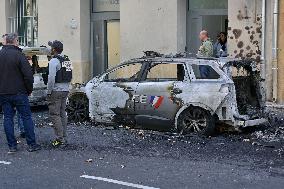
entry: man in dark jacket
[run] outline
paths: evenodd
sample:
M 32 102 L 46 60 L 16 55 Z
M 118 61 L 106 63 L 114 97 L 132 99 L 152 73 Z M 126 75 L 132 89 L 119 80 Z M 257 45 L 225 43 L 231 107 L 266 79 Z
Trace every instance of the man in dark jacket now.
M 40 150 L 40 146 L 36 143 L 34 129 L 34 125 L 32 120 L 28 97 L 32 93 L 33 89 L 33 75 L 31 67 L 28 61 L 24 55 L 18 47 L 18 38 L 17 34 L 6 34 L 6 44 L 0 52 L 0 104 L 2 107 L 4 114 L 4 127 L 9 147 L 9 153 L 15 153 L 17 150 L 17 142 L 14 135 L 14 127 L 13 120 L 15 113 L 15 107 L 20 115 L 23 121 L 26 138 L 27 143 L 29 147 L 28 150 L 29 152 Z

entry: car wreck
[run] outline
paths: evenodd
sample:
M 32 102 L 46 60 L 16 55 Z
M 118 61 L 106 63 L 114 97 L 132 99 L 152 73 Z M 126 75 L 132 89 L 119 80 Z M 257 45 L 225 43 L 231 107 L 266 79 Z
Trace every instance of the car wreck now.
M 177 56 L 168 57 L 155 55 L 131 60 L 123 63 L 105 72 L 89 81 L 86 86 L 80 89 L 75 98 L 70 98 L 69 109 L 69 113 L 71 117 L 77 117 L 76 121 L 85 121 L 88 116 L 84 115 L 87 111 L 91 120 L 97 123 L 112 124 L 124 124 L 140 126 L 163 127 L 170 127 L 182 133 L 198 132 L 205 135 L 209 135 L 213 134 L 216 128 L 216 123 L 221 122 L 232 126 L 236 129 L 262 124 L 267 121 L 262 117 L 263 103 L 261 92 L 259 74 L 253 61 L 248 61 L 224 59 L 205 59 L 189 58 Z M 209 75 L 205 78 L 201 77 L 200 70 L 201 65 L 205 67 L 209 70 Z M 73 110 L 77 110 L 76 114 Z
M 33 89 L 34 87 L 34 89 L 32 93 L 29 97 L 29 101 L 31 106 L 36 106 L 45 105 L 47 104 L 46 100 L 47 94 L 47 80 L 48 74 L 47 76 L 48 71 L 48 67 L 47 65 L 48 61 L 48 57 L 50 57 L 51 56 L 50 51 L 51 50 L 46 47 L 20 47 L 24 50 L 22 51 L 28 59 L 32 67 L 34 79 Z M 46 65 L 40 65 L 38 60 L 39 56 L 43 59 L 42 61 L 46 62 Z

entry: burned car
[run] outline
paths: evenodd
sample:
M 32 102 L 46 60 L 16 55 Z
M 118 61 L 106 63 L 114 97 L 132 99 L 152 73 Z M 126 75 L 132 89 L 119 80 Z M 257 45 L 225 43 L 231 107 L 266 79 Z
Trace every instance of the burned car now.
M 29 97 L 29 101 L 31 106 L 47 105 L 46 99 L 47 95 L 47 80 L 48 74 L 47 76 L 48 71 L 48 67 L 47 66 L 48 62 L 48 58 L 50 55 L 50 51 L 51 50 L 46 47 L 20 47 L 23 49 L 23 53 L 25 54 L 29 61 L 32 67 L 34 79 L 33 89 L 34 87 L 34 89 L 32 93 Z M 43 62 L 44 63 L 39 63 L 39 57 L 41 58 L 41 62 Z
M 258 72 L 253 69 L 246 69 L 253 67 L 253 61 L 247 66 L 243 66 L 244 70 L 242 76 L 233 77 L 234 67 L 239 66 L 240 62 L 224 60 L 211 59 L 177 58 L 173 57 L 169 58 L 165 57 L 143 57 L 145 58 L 136 59 L 123 63 L 111 69 L 89 81 L 84 89 L 85 97 L 77 97 L 85 102 L 88 101 L 88 106 L 83 107 L 82 102 L 76 117 L 89 109 L 90 119 L 98 123 L 115 124 L 132 124 L 137 126 L 164 127 L 172 127 L 182 133 L 186 133 L 195 132 L 206 135 L 212 135 L 216 127 L 216 122 L 222 122 L 232 126 L 237 129 L 261 124 L 267 121 L 261 117 L 262 104 L 261 101 L 262 97 L 255 91 L 259 91 L 259 83 L 254 75 Z M 200 75 L 200 67 L 204 66 L 208 70 L 209 74 L 205 79 Z M 76 107 L 71 105 L 75 111 Z M 74 110 L 71 115 L 74 117 Z M 242 90 L 239 94 L 237 90 Z M 243 95 L 243 91 L 247 92 Z

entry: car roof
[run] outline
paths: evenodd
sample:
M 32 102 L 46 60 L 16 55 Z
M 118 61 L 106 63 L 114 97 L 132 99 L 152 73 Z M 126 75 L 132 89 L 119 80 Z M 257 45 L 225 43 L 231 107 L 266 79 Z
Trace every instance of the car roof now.
M 122 64 L 137 63 L 139 63 L 137 62 L 144 64 L 142 63 L 156 62 L 168 64 L 174 63 L 172 64 L 178 63 L 182 63 L 199 64 L 205 64 L 203 63 L 210 64 L 214 64 L 218 63 L 219 60 L 215 58 L 171 58 L 161 57 L 157 57 L 151 58 L 153 57 L 147 58 L 148 57 L 144 57 L 142 58 L 138 58 L 132 59 L 128 61 L 123 62 Z
M 126 61 L 118 65 L 119 66 L 127 64 L 136 63 L 143 63 L 141 64 L 152 62 L 153 64 L 153 62 L 169 64 L 173 63 L 174 64 L 178 63 L 193 64 L 199 64 L 204 65 L 202 64 L 217 65 L 218 67 L 222 67 L 225 65 L 229 62 L 236 61 L 240 61 L 240 59 L 226 57 L 222 58 L 203 58 L 185 57 L 143 57 L 141 58 L 135 58 L 128 61 Z
M 47 55 L 47 56 L 51 55 L 51 50 L 49 48 L 45 47 L 22 47 L 20 48 L 24 51 L 22 51 L 26 56 L 41 55 Z

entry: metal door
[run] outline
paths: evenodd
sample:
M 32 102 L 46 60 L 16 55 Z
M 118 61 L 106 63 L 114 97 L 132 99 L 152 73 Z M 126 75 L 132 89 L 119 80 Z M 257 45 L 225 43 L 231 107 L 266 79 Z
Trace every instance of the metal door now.
M 110 20 L 112 21 L 107 21 L 107 50 L 108 56 L 107 62 L 108 68 L 111 68 L 119 64 L 120 62 L 120 21 L 118 20 Z
M 139 82 L 135 95 L 141 100 L 135 103 L 135 107 L 136 121 L 138 125 L 145 125 L 153 127 L 156 126 L 173 126 L 175 116 L 180 107 L 180 102 L 176 101 L 174 96 L 183 92 L 181 88 L 176 88 L 176 86 L 181 86 L 184 80 L 187 80 L 185 68 L 182 64 L 168 63 L 156 63 L 154 64 L 166 66 L 168 67 L 161 67 L 156 74 L 157 78 L 148 80 L 148 78 L 143 81 Z M 152 72 L 149 67 L 147 75 Z M 153 68 L 155 68 L 152 64 Z

